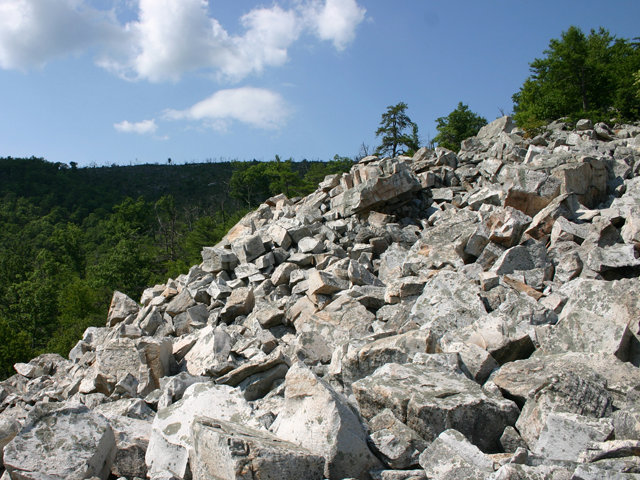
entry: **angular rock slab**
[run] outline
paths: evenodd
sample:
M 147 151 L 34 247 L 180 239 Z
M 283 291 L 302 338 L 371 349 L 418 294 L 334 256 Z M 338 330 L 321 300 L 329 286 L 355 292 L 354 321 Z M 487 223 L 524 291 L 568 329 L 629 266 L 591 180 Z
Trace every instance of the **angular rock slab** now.
M 207 326 L 198 333 L 198 338 L 193 346 L 185 356 L 186 366 L 189 373 L 193 375 L 207 375 L 213 368 L 222 363 L 226 362 L 231 350 L 231 339 L 227 333 L 220 327 Z
M 96 477 L 104 480 L 108 478 L 116 450 L 116 442 L 113 431 L 105 417 L 91 412 L 85 405 L 70 403 L 39 404 L 33 409 L 20 432 L 4 449 L 4 464 L 11 478 L 29 480 L 43 479 L 50 480 L 78 480 Z
M 454 428 L 463 434 L 472 443 L 485 452 L 500 451 L 499 440 L 506 426 L 515 424 L 519 411 L 515 403 L 500 397 L 487 395 L 478 384 L 462 375 L 455 374 L 426 365 L 411 364 L 403 365 L 390 363 L 378 369 L 371 375 L 354 383 L 352 387 L 363 416 L 369 419 L 376 415 L 385 408 L 391 409 L 398 419 L 414 430 L 428 442 L 432 442 L 441 433 L 449 428 Z
M 629 363 L 623 362 L 611 354 L 593 354 L 573 352 L 563 354 L 539 356 L 513 362 L 504 365 L 491 376 L 490 380 L 500 388 L 505 396 L 513 399 L 520 405 L 524 405 L 530 392 L 539 391 L 555 375 L 559 372 L 571 372 L 585 380 L 603 385 L 621 407 L 627 391 L 636 385 L 640 384 L 640 370 Z
M 388 363 L 409 363 L 416 353 L 435 353 L 435 347 L 431 333 L 427 330 L 418 330 L 377 340 L 360 348 L 350 351 L 343 360 L 342 374 L 344 379 L 348 381 L 354 381 L 371 374 L 378 368 Z
M 569 480 L 573 479 L 577 480 L 583 477 L 574 477 L 569 469 L 557 466 L 541 466 L 535 467 L 516 464 L 507 464 L 496 471 L 492 480 Z
M 425 470 L 428 479 L 439 480 L 459 479 L 482 480 L 488 479 L 493 472 L 493 462 L 474 445 L 469 442 L 461 433 L 453 429 L 448 429 L 441 433 L 436 439 L 420 456 L 420 464 Z
M 613 426 L 610 419 L 595 419 L 579 415 L 562 412 L 556 412 L 548 415 L 544 426 L 534 449 L 534 453 L 553 460 L 577 461 L 581 452 L 592 442 L 601 442 L 607 439 L 613 432 Z
M 417 323 L 430 329 L 437 339 L 442 337 L 446 332 L 471 325 L 478 318 L 488 314 L 480 297 L 481 292 L 478 286 L 471 284 L 465 274 L 448 271 L 441 271 L 426 283 L 422 294 L 418 298 L 411 311 L 411 318 Z
M 371 439 L 382 458 L 391 468 L 398 469 L 406 469 L 418 465 L 420 454 L 426 449 L 427 445 L 421 437 L 414 431 L 405 425 L 397 419 L 391 410 L 386 409 L 369 421 L 369 428 L 372 430 Z
M 108 417 L 116 439 L 117 451 L 112 465 L 111 472 L 114 476 L 130 478 L 136 477 L 143 478 L 147 477 L 147 467 L 145 461 L 145 456 L 148 445 L 151 428 L 151 422 L 126 417 L 118 415 Z
M 191 458 L 193 480 L 207 480 L 211 479 L 232 480 L 295 480 L 299 479 L 322 480 L 325 460 L 323 456 L 315 454 L 300 446 L 283 440 L 269 433 L 245 427 L 241 425 L 204 417 L 197 417 L 192 426 L 194 445 L 193 454 Z
M 152 430 L 146 455 L 146 461 L 150 478 L 154 478 L 169 473 L 181 479 L 185 478 L 189 457 L 189 452 L 193 447 L 193 441 L 191 435 L 191 427 L 196 416 L 214 416 L 219 419 L 240 423 L 250 427 L 258 427 L 257 423 L 252 417 L 252 409 L 238 389 L 233 388 L 226 385 L 218 385 L 207 383 L 197 383 L 189 387 L 185 392 L 181 400 L 158 412 L 152 426 Z
M 295 327 L 298 334 L 306 332 L 319 334 L 324 340 L 330 351 L 334 350 L 336 346 L 347 344 L 352 340 L 367 337 L 372 333 L 370 326 L 375 320 L 375 315 L 369 311 L 359 302 L 355 299 L 345 295 L 336 298 L 322 310 L 315 313 L 309 317 L 302 314 L 294 322 Z
M 581 443 L 586 447 L 585 435 L 594 435 L 598 436 L 600 431 L 607 431 L 611 433 L 613 426 L 611 419 L 603 417 L 610 417 L 613 409 L 613 401 L 611 396 L 604 388 L 602 384 L 585 380 L 577 375 L 570 372 L 564 372 L 551 377 L 547 385 L 540 389 L 527 400 L 516 423 L 516 427 L 530 449 L 535 452 L 544 452 L 549 455 L 562 455 L 562 449 L 566 451 L 565 455 L 570 455 L 574 453 L 570 448 L 562 445 L 558 439 L 568 436 L 577 436 L 572 440 L 577 445 Z M 577 414 L 576 418 L 561 418 L 549 419 L 560 412 L 568 414 Z M 602 419 L 605 423 L 598 428 L 594 427 L 597 423 L 590 425 L 589 421 Z M 555 447 L 543 447 L 544 443 L 552 445 L 556 443 Z M 542 440 L 543 444 L 538 449 L 538 443 Z M 548 432 L 543 436 L 544 431 Z M 608 437 L 607 433 L 604 438 Z
M 331 480 L 340 480 L 344 478 L 369 479 L 369 471 L 382 468 L 382 464 L 371 452 L 367 446 L 366 433 L 359 419 L 353 412 L 344 398 L 337 394 L 331 387 L 300 363 L 296 363 L 288 372 L 285 381 L 285 402 L 283 410 L 278 416 L 271 428 L 276 435 L 284 440 L 301 445 L 313 452 L 324 456 L 326 460 L 324 471 L 325 477 Z
M 119 291 L 115 291 L 112 298 L 107 319 L 107 326 L 112 327 L 122 321 L 128 316 L 138 312 L 139 308 L 135 301 L 130 298 L 125 294 Z

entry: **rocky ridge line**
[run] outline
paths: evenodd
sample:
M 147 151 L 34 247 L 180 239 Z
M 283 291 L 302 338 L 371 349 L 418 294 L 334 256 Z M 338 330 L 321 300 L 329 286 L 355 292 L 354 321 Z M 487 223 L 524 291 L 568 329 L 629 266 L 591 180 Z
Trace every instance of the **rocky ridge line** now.
M 504 116 L 463 142 L 459 154 L 440 148 L 419 150 L 413 157 L 363 158 L 348 174 L 327 176 L 314 193 L 302 199 L 272 198 L 237 224 L 217 246 L 203 249 L 203 262 L 175 280 L 145 290 L 139 303 L 115 291 L 105 327 L 88 329 L 66 359 L 50 353 L 14 367 L 18 373 L 0 384 L 0 442 L 5 470 L 0 480 L 47 479 L 331 479 L 385 480 L 450 479 L 640 479 L 640 257 L 640 126 L 553 122 L 541 136 L 528 139 Z

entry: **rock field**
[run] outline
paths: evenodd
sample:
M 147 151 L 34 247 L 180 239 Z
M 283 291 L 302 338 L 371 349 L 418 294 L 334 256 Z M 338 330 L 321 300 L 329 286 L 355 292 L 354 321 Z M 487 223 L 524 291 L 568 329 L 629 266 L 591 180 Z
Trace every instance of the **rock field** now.
M 526 138 L 507 115 L 463 142 L 461 152 L 422 148 L 412 157 L 364 158 L 347 174 L 329 176 L 306 198 L 273 197 L 233 227 L 220 244 L 202 249 L 203 262 L 179 277 L 147 289 L 138 301 L 116 291 L 104 327 L 88 329 L 66 359 L 50 353 L 15 366 L 16 375 L 0 383 L 0 459 L 5 467 L 1 480 L 115 479 L 394 480 L 446 479 L 543 480 L 640 479 L 640 126 L 553 122 L 536 138 Z

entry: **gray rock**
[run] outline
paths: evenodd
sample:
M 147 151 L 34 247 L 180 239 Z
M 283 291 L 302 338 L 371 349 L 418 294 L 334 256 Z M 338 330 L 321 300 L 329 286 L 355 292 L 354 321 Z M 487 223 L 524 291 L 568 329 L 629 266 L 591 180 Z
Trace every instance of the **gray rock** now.
M 554 412 L 547 415 L 545 423 L 532 452 L 552 460 L 577 461 L 580 454 L 591 442 L 600 442 L 606 440 L 613 432 L 613 426 L 610 419 L 594 419 L 580 415 L 561 412 Z
M 112 327 L 121 322 L 130 315 L 138 314 L 139 308 L 136 302 L 123 293 L 118 291 L 115 291 L 112 298 L 107 319 L 107 326 Z
M 220 315 L 220 318 L 223 322 L 230 323 L 234 321 L 236 317 L 250 314 L 255 305 L 255 297 L 252 288 L 245 288 L 241 287 L 241 288 L 234 289 L 231 295 L 228 299 Z
M 324 458 L 304 448 L 281 439 L 267 432 L 208 417 L 197 417 L 192 426 L 194 445 L 191 457 L 191 461 L 194 480 L 217 478 L 244 480 L 250 478 L 258 478 L 268 480 L 295 480 L 300 478 L 321 480 L 323 476 Z
M 372 418 L 385 408 L 391 409 L 398 419 L 414 430 L 426 441 L 431 442 L 441 433 L 448 428 L 454 428 L 462 433 L 475 445 L 484 451 L 490 452 L 499 450 L 499 439 L 507 425 L 513 425 L 518 417 L 518 409 L 514 403 L 506 399 L 486 395 L 478 384 L 461 375 L 454 374 L 431 366 L 413 364 L 403 365 L 390 363 L 378 369 L 371 375 L 354 383 L 352 387 L 362 414 L 366 418 Z
M 375 315 L 370 312 L 357 300 L 347 295 L 343 295 L 336 298 L 322 309 L 308 316 L 300 315 L 294 322 L 297 333 L 316 332 L 318 336 L 327 346 L 332 353 L 337 346 L 346 344 L 353 340 L 368 337 L 372 332 L 371 324 L 375 321 Z
M 315 271 L 310 274 L 308 279 L 309 293 L 313 295 L 329 295 L 348 288 L 348 283 L 328 273 L 321 271 Z
M 515 128 L 515 124 L 510 116 L 504 116 L 481 128 L 477 135 L 478 139 L 484 142 L 487 142 L 498 137 L 502 132 L 509 133 Z
M 552 381 L 553 377 L 560 372 L 568 372 L 578 376 L 589 384 L 598 384 L 610 394 L 614 399 L 618 408 L 622 407 L 626 398 L 626 392 L 640 382 L 640 371 L 632 365 L 621 361 L 613 355 L 601 353 L 597 354 L 579 353 L 570 352 L 556 355 L 540 356 L 505 364 L 491 376 L 491 381 L 497 385 L 507 397 L 515 400 L 519 405 L 523 406 L 527 399 L 530 392 L 537 392 Z
M 343 379 L 352 382 L 372 374 L 377 368 L 389 363 L 409 363 L 416 353 L 435 353 L 435 342 L 429 330 L 418 330 L 377 340 L 358 349 L 351 350 L 342 361 L 342 369 Z
M 467 440 L 464 435 L 454 429 L 449 429 L 442 432 L 420 456 L 420 464 L 425 470 L 427 478 L 435 480 L 456 479 L 484 480 L 489 478 L 493 472 L 493 461 Z
M 196 376 L 203 375 L 208 375 L 216 371 L 217 367 L 226 363 L 231 351 L 232 341 L 230 336 L 220 327 L 207 326 L 199 332 L 196 342 L 184 357 L 187 371 L 192 375 Z
M 339 480 L 345 478 L 367 479 L 371 470 L 380 469 L 383 465 L 371 452 L 367 446 L 366 433 L 358 417 L 353 412 L 345 400 L 327 384 L 305 367 L 298 363 L 289 370 L 285 383 L 285 403 L 283 409 L 270 429 L 281 439 L 300 445 L 325 458 L 324 476 L 331 480 Z
M 511 207 L 504 207 L 506 208 L 497 209 L 492 213 L 487 222 L 487 225 L 490 230 L 490 240 L 495 243 L 499 244 L 504 247 L 508 248 L 513 246 L 519 242 L 522 235 L 533 219 L 522 212 Z
M 204 247 L 201 252 L 201 255 L 203 259 L 202 269 L 207 272 L 217 273 L 221 271 L 230 271 L 234 269 L 238 263 L 238 259 L 236 255 L 233 251 L 227 249 L 210 247 Z
M 559 466 L 531 466 L 515 464 L 508 464 L 503 466 L 496 471 L 492 480 L 579 480 L 573 474 L 573 470 Z
M 414 431 L 405 425 L 396 418 L 391 410 L 386 409 L 370 420 L 369 425 L 371 433 L 371 439 L 374 444 L 377 451 L 391 468 L 402 470 L 418 465 L 420 455 L 427 447 L 427 443 Z
M 585 380 L 570 372 L 565 372 L 551 378 L 548 384 L 528 398 L 518 419 L 516 427 L 529 447 L 535 452 L 542 451 L 538 444 L 543 432 L 547 429 L 545 440 L 552 444 L 567 437 L 562 433 L 563 428 L 577 432 L 581 429 L 586 432 L 581 444 L 583 449 L 590 440 L 585 440 L 593 431 L 593 425 L 589 425 L 590 419 L 597 420 L 611 415 L 613 404 L 613 399 L 601 385 Z M 605 440 L 614 428 L 609 418 L 602 422 L 595 422 L 601 424 L 601 428 L 594 431 L 605 431 Z M 549 416 L 559 413 L 577 414 L 578 417 L 567 419 L 558 418 L 549 420 Z M 570 448 L 558 445 L 568 452 L 567 456 L 575 453 Z M 555 422 L 551 427 L 547 427 L 548 421 Z M 548 454 L 553 455 L 551 446 Z M 558 435 L 558 439 L 552 438 Z
M 185 312 L 189 308 L 196 305 L 196 301 L 192 297 L 187 288 L 183 288 L 181 292 L 176 296 L 172 300 L 165 309 L 166 313 L 174 317 L 179 314 Z
M 79 480 L 92 477 L 98 477 L 102 480 L 107 480 L 116 451 L 116 442 L 113 431 L 105 417 L 91 412 L 88 408 L 80 404 L 66 403 L 39 404 L 30 413 L 20 432 L 4 449 L 4 465 L 11 478 L 45 478 L 53 480 Z
M 479 296 L 480 290 L 477 286 L 470 284 L 468 280 L 463 274 L 447 271 L 442 271 L 433 277 L 425 284 L 423 292 L 418 298 L 411 311 L 411 318 L 418 324 L 429 329 L 436 338 L 440 338 L 446 332 L 469 325 L 479 317 L 487 313 L 483 303 Z
M 510 453 L 514 453 L 520 448 L 527 448 L 526 444 L 516 429 L 511 426 L 507 426 L 504 431 L 500 439 L 500 443 L 505 452 Z
M 189 453 L 194 447 L 191 427 L 196 417 L 202 415 L 215 415 L 219 419 L 236 422 L 247 427 L 258 428 L 259 424 L 252 416 L 252 409 L 238 390 L 226 385 L 218 385 L 207 383 L 197 383 L 189 387 L 181 400 L 158 412 L 153 422 L 149 443 L 146 454 L 146 462 L 148 469 L 148 475 L 152 478 L 159 478 L 163 475 L 170 474 L 184 480 L 188 467 Z
M 540 171 L 531 170 L 524 167 L 509 167 L 504 174 L 505 168 L 503 171 L 506 194 L 503 206 L 512 207 L 532 217 L 537 214 L 547 206 L 555 198 L 560 194 L 561 186 L 561 181 L 557 178 Z
M 262 239 L 259 235 L 251 235 L 236 239 L 231 244 L 232 249 L 240 263 L 248 263 L 257 258 L 266 252 Z
M 115 415 L 108 415 L 107 417 L 116 439 L 116 445 L 117 451 L 111 469 L 111 473 L 116 476 L 130 478 L 136 477 L 143 478 L 147 477 L 147 467 L 145 461 L 145 457 L 151 431 L 151 422 Z

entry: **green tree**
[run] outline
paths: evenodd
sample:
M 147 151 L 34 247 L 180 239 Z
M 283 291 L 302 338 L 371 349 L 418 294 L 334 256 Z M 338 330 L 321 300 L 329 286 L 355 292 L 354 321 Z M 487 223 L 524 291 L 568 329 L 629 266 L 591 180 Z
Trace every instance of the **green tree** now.
M 382 115 L 382 119 L 379 127 L 376 132 L 376 137 L 381 137 L 381 143 L 376 149 L 375 153 L 378 155 L 385 155 L 389 154 L 393 157 L 405 153 L 409 150 L 416 151 L 419 147 L 418 130 L 417 125 L 410 120 L 406 113 L 408 107 L 406 103 L 401 102 L 396 105 L 388 107 L 386 112 Z M 411 132 L 407 133 L 410 128 Z
M 229 182 L 230 190 L 230 196 L 246 203 L 249 208 L 258 204 L 270 196 L 270 180 L 266 173 L 267 164 L 263 162 L 254 161 L 250 162 L 233 161 L 233 173 Z
M 298 195 L 303 184 L 303 181 L 299 174 L 292 169 L 292 158 L 282 161 L 279 155 L 275 155 L 275 160 L 267 163 L 266 173 L 270 179 L 269 189 L 272 195 L 283 193 L 289 198 Z
M 597 121 L 608 120 L 614 116 L 629 120 L 637 118 L 640 112 L 640 103 L 634 95 L 633 75 L 640 67 L 640 52 L 638 45 L 623 39 L 617 39 L 603 28 L 586 35 L 577 27 L 571 26 L 566 32 L 562 32 L 560 39 L 551 39 L 548 49 L 544 51 L 545 58 L 536 59 L 530 64 L 531 76 L 527 78 L 519 92 L 513 95 L 515 118 L 518 125 L 526 129 L 534 128 L 554 119 L 566 116 L 576 119 L 582 117 Z
M 438 145 L 456 152 L 459 151 L 462 140 L 476 135 L 482 127 L 487 124 L 487 120 L 473 112 L 469 109 L 468 105 L 459 102 L 457 108 L 450 113 L 447 117 L 441 117 L 436 120 L 438 133 L 433 139 Z

